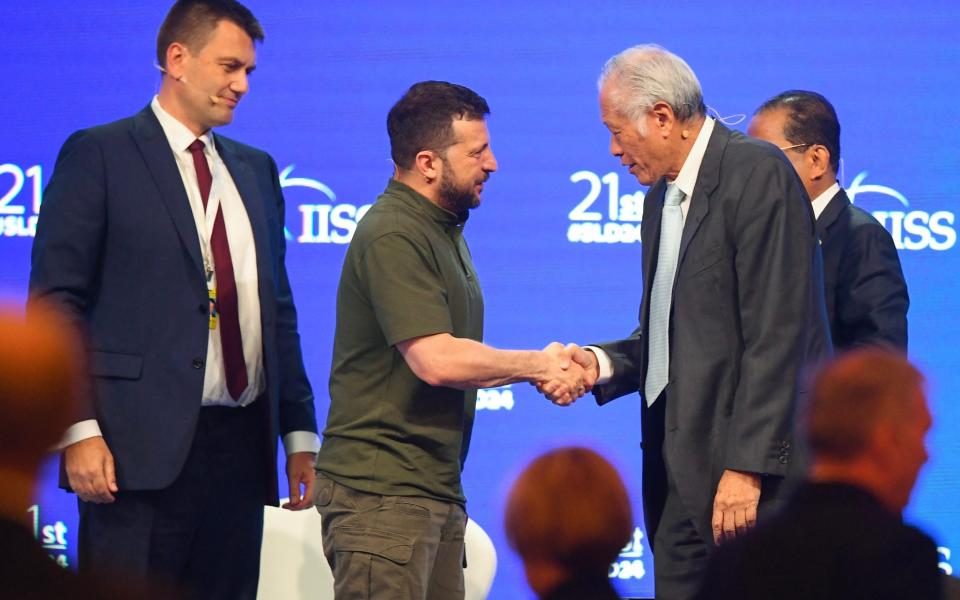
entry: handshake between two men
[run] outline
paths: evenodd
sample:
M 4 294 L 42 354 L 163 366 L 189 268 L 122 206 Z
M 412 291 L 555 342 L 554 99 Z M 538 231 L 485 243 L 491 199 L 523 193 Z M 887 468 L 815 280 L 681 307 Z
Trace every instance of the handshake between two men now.
M 586 393 L 590 392 L 599 377 L 599 363 L 594 353 L 572 343 L 565 346 L 558 342 L 553 342 L 544 348 L 543 352 L 547 357 L 551 367 L 548 377 L 531 382 L 539 392 L 556 405 L 565 406 L 569 405 Z

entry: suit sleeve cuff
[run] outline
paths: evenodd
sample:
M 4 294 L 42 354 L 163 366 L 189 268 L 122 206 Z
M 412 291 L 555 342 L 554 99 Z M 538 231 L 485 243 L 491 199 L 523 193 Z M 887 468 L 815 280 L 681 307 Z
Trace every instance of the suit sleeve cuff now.
M 287 456 L 300 452 L 306 452 L 317 453 L 320 447 L 319 438 L 316 433 L 309 431 L 292 431 L 283 436 L 283 444 Z
M 68 428 L 60 442 L 56 445 L 55 450 L 61 450 L 71 445 L 89 438 L 103 436 L 96 419 L 90 419 L 78 422 Z
M 599 376 L 595 384 L 596 385 L 602 385 L 609 382 L 613 375 L 613 363 L 605 351 L 598 347 L 594 346 L 583 346 L 584 349 L 592 352 L 597 357 Z

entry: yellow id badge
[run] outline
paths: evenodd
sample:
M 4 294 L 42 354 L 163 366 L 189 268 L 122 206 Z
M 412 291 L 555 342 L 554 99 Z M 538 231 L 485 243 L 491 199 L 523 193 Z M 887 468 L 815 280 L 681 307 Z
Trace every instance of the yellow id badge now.
M 218 318 L 218 312 L 216 290 L 215 288 L 208 288 L 209 310 L 209 329 L 213 330 L 217 328 Z

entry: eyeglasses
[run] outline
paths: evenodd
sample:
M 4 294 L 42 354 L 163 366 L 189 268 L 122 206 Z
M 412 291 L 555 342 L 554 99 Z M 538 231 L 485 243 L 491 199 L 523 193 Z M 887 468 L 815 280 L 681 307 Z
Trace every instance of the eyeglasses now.
M 780 147 L 779 149 L 783 151 L 801 148 L 811 146 L 814 144 L 812 143 L 804 143 L 800 144 L 796 144 L 784 147 Z

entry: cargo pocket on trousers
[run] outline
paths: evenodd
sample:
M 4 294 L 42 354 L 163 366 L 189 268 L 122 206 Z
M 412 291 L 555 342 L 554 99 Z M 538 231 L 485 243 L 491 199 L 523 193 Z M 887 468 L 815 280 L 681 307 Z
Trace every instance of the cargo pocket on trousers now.
M 328 478 L 318 473 L 315 482 L 315 489 L 312 500 L 314 505 L 318 510 L 322 507 L 329 505 L 332 499 L 333 495 L 334 482 Z
M 334 536 L 336 540 L 336 552 L 355 552 L 369 554 L 384 558 L 399 565 L 404 565 L 410 561 L 413 551 L 413 540 L 405 536 L 384 530 L 360 527 L 341 527 L 336 529 Z

